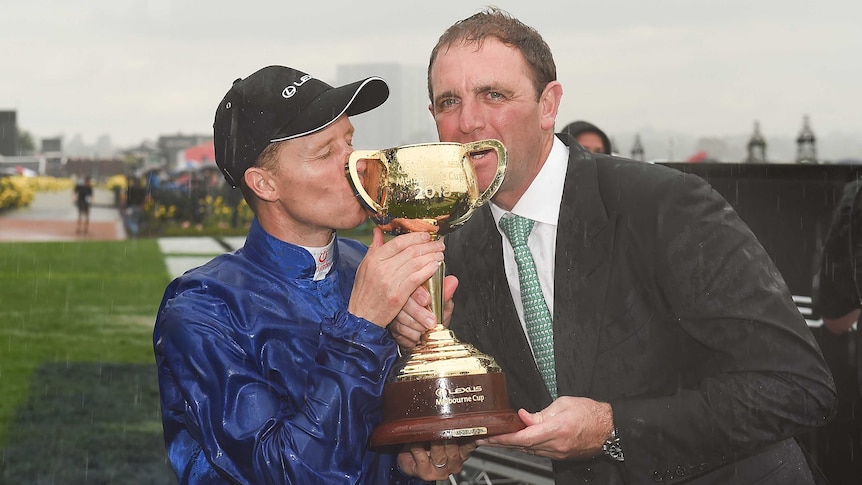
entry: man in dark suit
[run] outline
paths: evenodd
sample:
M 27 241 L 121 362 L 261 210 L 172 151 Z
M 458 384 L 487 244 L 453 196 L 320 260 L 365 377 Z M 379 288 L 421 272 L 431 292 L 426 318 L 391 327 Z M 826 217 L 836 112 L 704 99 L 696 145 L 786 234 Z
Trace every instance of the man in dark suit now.
M 536 31 L 493 7 L 455 24 L 445 32 L 432 52 L 429 73 L 430 106 L 441 141 L 467 142 L 496 137 L 508 148 L 506 178 L 489 205 L 478 210 L 464 227 L 447 236 L 445 295 L 455 291 L 451 328 L 457 336 L 495 358 L 506 375 L 510 399 L 527 427 L 523 431 L 479 440 L 477 444 L 512 448 L 553 459 L 556 483 L 734 483 L 813 483 L 813 475 L 793 435 L 828 422 L 834 410 L 835 391 L 831 375 L 779 272 L 753 234 L 723 198 L 699 178 L 664 167 L 586 152 L 567 135 L 554 135 L 555 118 L 562 95 L 550 49 Z M 431 317 L 409 305 L 390 329 L 402 346 L 411 346 Z M 525 277 L 524 249 L 509 232 L 510 220 L 526 221 L 534 278 Z M 488 187 L 497 163 L 491 153 L 473 156 L 480 188 Z M 533 335 L 542 325 L 542 313 L 551 331 L 543 337 Z M 424 304 L 426 295 L 416 295 L 414 302 Z
M 815 307 L 823 318 L 823 325 L 815 329 L 815 333 L 834 378 L 838 394 L 838 410 L 833 421 L 815 434 L 816 453 L 820 467 L 832 485 L 858 484 L 862 475 L 862 334 L 859 327 L 860 311 L 862 307 L 862 260 L 862 181 L 858 178 L 846 184 L 841 199 L 834 209 L 831 224 L 823 247 L 819 269 L 812 286 Z

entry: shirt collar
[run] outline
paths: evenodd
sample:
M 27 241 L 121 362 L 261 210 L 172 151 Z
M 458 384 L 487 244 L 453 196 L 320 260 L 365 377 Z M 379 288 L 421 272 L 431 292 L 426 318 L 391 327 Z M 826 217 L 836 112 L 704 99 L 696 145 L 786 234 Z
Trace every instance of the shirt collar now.
M 333 265 L 334 257 L 335 237 L 335 233 L 333 233 L 329 242 L 326 246 L 320 247 L 304 247 L 312 256 L 315 261 L 316 268 L 314 276 L 315 281 L 323 279 L 329 272 Z
M 551 151 L 548 157 L 529 187 L 512 209 L 512 213 L 546 224 L 556 225 L 559 217 L 559 212 L 569 155 L 569 148 L 555 136 Z M 496 223 L 507 212 L 491 202 L 490 207 Z
M 251 259 L 260 265 L 269 268 L 290 279 L 313 279 L 317 269 L 317 262 L 315 258 L 306 248 L 285 242 L 267 233 L 254 217 L 242 251 Z M 330 262 L 338 260 L 338 245 L 334 244 L 335 238 L 332 239 L 329 258 Z

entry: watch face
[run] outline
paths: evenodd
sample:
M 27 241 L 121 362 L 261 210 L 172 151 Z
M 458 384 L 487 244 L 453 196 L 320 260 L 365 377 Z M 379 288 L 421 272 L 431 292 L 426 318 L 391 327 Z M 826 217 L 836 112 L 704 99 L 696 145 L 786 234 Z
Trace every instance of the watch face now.
M 604 454 L 613 460 L 618 461 L 624 461 L 624 456 L 621 445 L 620 439 L 617 435 L 616 430 L 614 430 L 609 439 L 605 441 L 602 447 Z
M 605 454 L 612 459 L 618 461 L 624 461 L 624 455 L 620 444 L 618 439 L 604 445 L 604 450 Z

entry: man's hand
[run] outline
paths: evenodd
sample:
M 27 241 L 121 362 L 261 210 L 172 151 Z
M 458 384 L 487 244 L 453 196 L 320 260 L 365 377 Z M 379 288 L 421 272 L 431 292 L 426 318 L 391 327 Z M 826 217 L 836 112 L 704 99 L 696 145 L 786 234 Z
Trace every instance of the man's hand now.
M 430 295 L 424 287 L 420 286 L 410 297 L 389 327 L 391 334 L 402 349 L 412 349 L 419 341 L 422 334 L 427 330 L 433 329 L 437 322 L 434 314 L 429 307 L 431 303 Z M 443 310 L 444 326 L 448 327 L 454 307 L 452 297 L 458 285 L 458 280 L 454 275 L 444 277 L 443 286 L 443 295 L 444 303 Z
M 445 246 L 442 240 L 432 241 L 428 233 L 409 233 L 396 237 L 385 243 L 382 230 L 375 227 L 373 231 L 373 241 L 365 257 L 358 268 L 348 307 L 349 312 L 384 328 L 393 320 L 416 289 L 432 276 L 443 259 L 443 250 Z
M 537 413 L 530 413 L 521 408 L 517 413 L 527 427 L 517 432 L 477 440 L 477 445 L 481 446 L 485 445 L 509 448 L 556 460 L 578 460 L 592 458 L 600 453 L 604 442 L 613 431 L 613 416 L 610 404 L 595 401 L 587 398 L 565 396 L 557 399 L 548 407 Z
M 840 317 L 832 318 L 823 317 L 824 326 L 832 333 L 838 335 L 848 332 L 859 319 L 860 309 L 855 309 Z
M 406 474 L 417 477 L 427 481 L 447 479 L 449 475 L 460 473 L 464 463 L 477 446 L 474 441 L 464 442 L 446 440 L 427 443 L 414 443 L 405 446 L 398 456 L 398 466 Z

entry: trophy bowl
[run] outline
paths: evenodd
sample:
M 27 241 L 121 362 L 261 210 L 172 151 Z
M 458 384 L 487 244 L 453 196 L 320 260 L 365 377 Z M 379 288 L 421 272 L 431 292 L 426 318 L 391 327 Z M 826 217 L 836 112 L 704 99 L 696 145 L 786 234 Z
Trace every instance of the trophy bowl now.
M 472 439 L 517 431 L 525 427 L 509 404 L 504 374 L 493 358 L 460 341 L 443 324 L 442 284 L 446 265 L 442 261 L 425 286 L 431 297 L 431 309 L 437 320 L 436 327 L 425 332 L 412 352 L 401 357 L 395 364 L 383 388 L 382 421 L 372 432 L 370 446 L 377 447 L 405 443 L 464 438 Z M 490 199 L 502 183 L 507 163 L 507 149 L 497 140 L 483 140 L 466 144 L 442 142 L 400 146 L 381 150 L 358 150 L 351 154 L 346 169 L 348 179 L 356 195 L 375 223 L 389 234 L 424 231 L 436 238 L 455 230 L 466 222 L 475 210 Z M 478 187 L 473 157 L 495 157 L 498 169 L 489 187 L 481 193 Z

